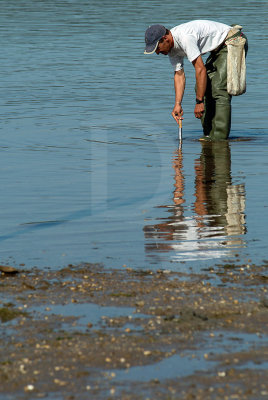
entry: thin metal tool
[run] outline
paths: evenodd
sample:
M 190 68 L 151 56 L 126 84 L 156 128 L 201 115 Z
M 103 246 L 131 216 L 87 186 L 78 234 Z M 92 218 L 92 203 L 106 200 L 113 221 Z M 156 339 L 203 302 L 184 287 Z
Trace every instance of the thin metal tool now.
M 179 139 L 181 143 L 182 140 L 182 119 L 179 119 Z

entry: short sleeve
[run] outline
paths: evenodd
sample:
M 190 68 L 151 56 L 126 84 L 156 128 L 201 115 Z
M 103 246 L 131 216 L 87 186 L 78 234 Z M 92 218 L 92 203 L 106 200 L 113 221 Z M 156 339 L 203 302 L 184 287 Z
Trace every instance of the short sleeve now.
M 182 69 L 183 69 L 184 63 L 183 57 L 178 55 L 171 56 L 171 55 L 169 56 L 170 62 L 171 64 L 174 70 L 174 71 L 178 71 Z

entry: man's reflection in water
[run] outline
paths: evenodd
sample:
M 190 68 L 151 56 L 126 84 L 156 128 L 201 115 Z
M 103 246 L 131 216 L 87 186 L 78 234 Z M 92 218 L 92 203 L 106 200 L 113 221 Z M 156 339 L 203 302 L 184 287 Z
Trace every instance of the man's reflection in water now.
M 168 243 L 169 241 L 176 240 L 184 240 L 184 233 L 188 226 L 182 222 L 184 222 L 184 216 L 183 214 L 184 210 L 183 203 L 185 202 L 184 197 L 184 186 L 183 163 L 183 157 L 181 149 L 176 152 L 176 155 L 173 160 L 173 167 L 175 171 L 175 189 L 173 193 L 173 206 L 158 206 L 161 208 L 167 208 L 167 210 L 170 215 L 162 223 L 144 226 L 145 238 L 151 238 L 155 239 L 155 242 L 145 244 L 147 252 L 155 251 L 168 251 L 173 249 L 172 244 Z
M 199 160 L 196 160 L 195 166 L 196 176 L 195 184 L 196 192 L 195 210 L 200 227 L 206 225 L 224 230 L 224 232 L 227 236 L 244 234 L 246 229 L 245 226 L 245 190 L 243 184 L 232 184 L 231 175 L 231 154 L 228 142 L 202 142 L 202 152 Z M 210 234 L 215 237 L 215 232 Z M 206 216 L 209 216 L 208 221 Z
M 177 151 L 173 161 L 173 166 L 175 173 L 175 189 L 173 193 L 173 205 L 165 206 L 170 214 L 162 223 L 144 226 L 145 237 L 154 241 L 146 244 L 146 252 L 151 253 L 158 251 L 181 251 L 186 257 L 189 253 L 192 258 L 218 256 L 223 255 L 222 248 L 231 247 L 241 247 L 244 243 L 240 236 L 246 232 L 245 221 L 245 192 L 243 184 L 232 184 L 231 173 L 231 154 L 228 142 L 202 142 L 202 149 L 200 157 L 195 163 L 195 201 L 193 207 L 194 215 L 187 216 L 187 210 L 192 213 L 191 209 L 185 206 L 184 192 L 185 180 L 183 172 L 183 156 L 181 148 Z M 217 249 L 222 251 L 217 255 Z

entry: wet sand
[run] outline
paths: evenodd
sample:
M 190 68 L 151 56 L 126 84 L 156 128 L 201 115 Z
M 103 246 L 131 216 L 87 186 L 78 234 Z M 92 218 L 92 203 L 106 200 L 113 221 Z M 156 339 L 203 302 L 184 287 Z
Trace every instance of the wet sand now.
M 1 332 L 0 389 L 1 399 L 121 399 L 268 399 L 268 386 L 267 309 L 268 305 L 267 284 L 267 261 L 259 266 L 250 263 L 238 266 L 226 264 L 216 265 L 200 273 L 179 273 L 166 270 L 150 271 L 132 269 L 124 266 L 119 270 L 110 270 L 94 264 L 71 265 L 60 270 L 23 270 L 23 265 L 17 274 L 11 271 L 1 272 L 0 283 L 1 288 L 0 307 Z

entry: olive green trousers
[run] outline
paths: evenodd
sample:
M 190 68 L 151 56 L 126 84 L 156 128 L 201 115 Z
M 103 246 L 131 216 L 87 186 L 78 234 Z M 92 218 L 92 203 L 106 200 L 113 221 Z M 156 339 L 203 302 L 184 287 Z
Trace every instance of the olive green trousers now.
M 207 71 L 207 86 L 204 99 L 205 111 L 201 120 L 202 125 L 203 127 L 204 137 L 211 140 L 226 140 L 229 136 L 231 125 L 231 104 L 232 96 L 228 94 L 227 89 L 227 46 L 222 45 L 219 49 L 212 51 L 206 62 L 205 66 Z M 246 41 L 245 50 L 247 54 L 247 43 Z M 233 36 L 241 35 L 240 31 L 239 33 Z M 246 38 L 246 37 L 243 33 L 242 36 Z

